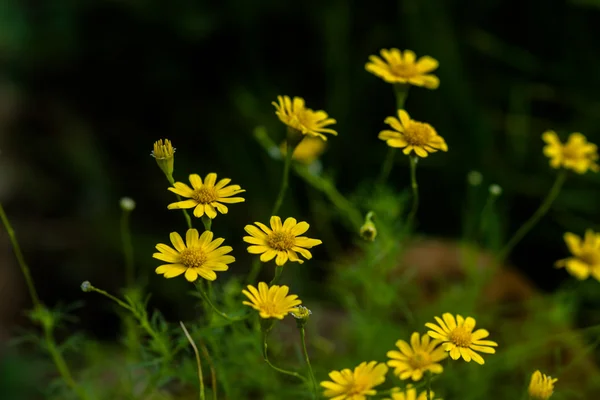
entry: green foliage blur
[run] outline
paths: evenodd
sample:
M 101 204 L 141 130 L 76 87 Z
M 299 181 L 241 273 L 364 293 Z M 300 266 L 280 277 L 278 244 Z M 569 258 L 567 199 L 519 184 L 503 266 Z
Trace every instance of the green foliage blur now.
M 244 324 L 228 324 L 206 310 L 184 279 L 167 280 L 155 274 L 154 245 L 167 242 L 170 231 L 185 232 L 185 222 L 179 212 L 167 210 L 173 194 L 149 153 L 155 140 L 168 137 L 176 147 L 176 180 L 185 182 L 188 174 L 215 172 L 246 188 L 246 201 L 215 220 L 215 229 L 234 249 L 236 260 L 229 272 L 213 284 L 218 305 L 228 312 L 241 311 L 241 290 L 253 259 L 242 240 L 244 224 L 267 220 L 280 184 L 282 163 L 261 145 L 261 132 L 278 145 L 286 136 L 271 104 L 278 95 L 302 96 L 311 108 L 324 110 L 339 122 L 321 161 L 323 177 L 352 202 L 352 211 L 337 208 L 305 171 L 294 171 L 281 214 L 310 222 L 312 236 L 324 240 L 306 264 L 287 266 L 282 280 L 313 312 L 306 333 L 317 381 L 326 380 L 328 371 L 354 367 L 363 361 L 386 361 L 386 352 L 444 312 L 472 314 L 500 345 L 496 355 L 487 355 L 485 366 L 454 362 L 431 385 L 445 399 L 524 399 L 530 373 L 539 368 L 560 379 L 553 399 L 593 398 L 599 390 L 597 332 L 584 329 L 600 324 L 598 281 L 576 282 L 552 263 L 569 255 L 562 238 L 566 230 L 581 235 L 588 228 L 600 231 L 599 174 L 572 175 L 549 213 L 515 249 L 508 262 L 537 289 L 534 296 L 523 302 L 485 303 L 484 277 L 473 272 L 480 249 L 496 252 L 537 207 L 556 177 L 542 153 L 541 132 L 553 128 L 563 137 L 578 130 L 594 143 L 600 142 L 599 64 L 600 4 L 597 0 L 467 2 L 434 0 L 293 2 L 106 0 L 40 2 L 0 1 L 0 129 L 0 198 L 16 230 L 43 302 L 53 309 L 83 301 L 83 305 L 58 315 L 71 317 L 55 329 L 60 349 L 91 399 L 198 399 L 196 360 L 177 321 L 184 320 L 194 338 L 204 340 L 217 372 L 219 399 L 311 398 L 310 388 L 275 372 L 262 362 L 260 333 L 255 315 Z M 434 289 L 416 284 L 419 270 L 399 267 L 407 239 L 402 228 L 410 197 L 408 159 L 398 156 L 386 187 L 374 185 L 388 148 L 377 137 L 386 117 L 395 113 L 392 87 L 363 69 L 369 55 L 393 46 L 439 59 L 439 90 L 414 89 L 405 104 L 413 118 L 431 123 L 447 142 L 450 150 L 421 160 L 418 167 L 420 196 L 417 237 L 448 239 L 466 254 L 467 276 L 458 280 L 443 274 L 434 275 Z M 11 345 L 0 349 L 0 399 L 76 399 L 58 375 L 35 323 L 25 316 L 30 305 L 23 285 L 10 327 Z M 83 280 L 122 298 L 125 284 L 120 226 L 119 198 L 130 195 L 138 204 L 130 219 L 139 284 L 145 296 L 131 297 L 131 303 L 148 311 L 149 321 L 172 353 L 172 364 L 166 365 L 163 357 L 132 316 L 103 297 L 79 290 Z M 269 343 L 276 365 L 306 373 L 294 320 L 276 326 Z M 378 235 L 373 243 L 361 240 L 355 219 L 374 209 Z M 500 184 L 503 193 L 489 208 L 489 184 Z M 468 185 L 467 174 L 475 169 L 483 175 L 480 186 Z M 265 265 L 260 278 L 268 282 L 274 275 L 272 265 Z M 383 389 L 405 385 L 390 374 Z M 206 384 L 210 387 L 208 365 L 204 362 Z M 12 259 L 2 264 L 18 269 Z

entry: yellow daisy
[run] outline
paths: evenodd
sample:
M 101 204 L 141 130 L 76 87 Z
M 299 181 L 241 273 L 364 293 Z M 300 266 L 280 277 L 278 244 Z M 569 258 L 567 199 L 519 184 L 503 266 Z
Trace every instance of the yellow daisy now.
M 550 166 L 557 169 L 561 167 L 575 171 L 577 173 L 582 174 L 590 170 L 597 173 L 600 169 L 599 165 L 595 162 L 598 158 L 597 148 L 596 144 L 588 143 L 585 136 L 578 132 L 572 133 L 569 137 L 566 144 L 562 144 L 557 135 L 554 131 L 545 131 L 542 136 L 543 141 L 547 143 L 543 150 L 544 154 L 550 158 Z
M 275 261 L 278 266 L 284 265 L 287 261 L 304 263 L 298 256 L 297 252 L 307 259 L 312 259 L 312 254 L 307 249 L 311 248 L 322 243 L 321 240 L 308 238 L 304 236 L 297 236 L 306 232 L 309 228 L 309 224 L 306 222 L 297 223 L 296 219 L 292 218 L 287 218 L 283 224 L 279 216 L 272 216 L 270 220 L 270 228 L 259 222 L 254 222 L 260 229 L 252 225 L 246 225 L 244 229 L 250 236 L 246 236 L 242 239 L 248 243 L 253 244 L 246 249 L 252 254 L 261 254 L 260 259 L 263 262 L 267 262 L 275 258 Z
M 291 128 L 305 135 L 321 138 L 323 140 L 328 140 L 324 133 L 328 133 L 333 135 L 337 135 L 337 131 L 325 127 L 336 123 L 335 119 L 329 118 L 327 113 L 321 110 L 315 111 L 305 107 L 305 100 L 299 97 L 294 97 L 292 102 L 289 96 L 278 96 L 278 102 L 272 102 L 276 109 L 276 114 L 282 122 Z
M 392 359 L 386 363 L 390 367 L 395 368 L 394 373 L 402 380 L 410 378 L 414 381 L 418 381 L 422 378 L 425 371 L 430 371 L 435 374 L 439 374 L 443 372 L 443 367 L 438 362 L 448 357 L 447 352 L 441 347 L 435 347 L 442 342 L 438 340 L 430 341 L 430 337 L 425 334 L 421 337 L 417 331 L 411 335 L 410 344 L 402 340 L 397 340 L 396 345 L 400 351 L 392 350 L 387 353 L 387 357 Z
M 556 262 L 555 266 L 560 268 L 565 267 L 570 274 L 580 280 L 586 279 L 591 275 L 600 282 L 600 234 L 588 229 L 585 233 L 583 240 L 578 236 L 569 232 L 565 233 L 564 238 L 569 250 L 573 256 Z
M 172 145 L 171 141 L 167 139 L 162 140 L 161 139 L 154 143 L 153 150 L 150 156 L 154 157 L 158 165 L 165 174 L 169 177 L 171 177 L 173 172 L 174 166 L 174 159 L 175 149 Z
M 406 391 L 401 391 L 401 389 L 397 388 L 392 389 L 391 399 L 383 399 L 385 400 L 427 400 L 427 391 L 422 391 L 417 397 L 417 390 L 411 385 L 407 385 Z M 430 391 L 430 399 L 441 400 L 439 399 L 435 399 L 435 393 L 432 391 Z
M 293 153 L 292 158 L 296 161 L 306 165 L 310 165 L 321 156 L 325 149 L 326 145 L 325 141 L 317 137 L 306 137 L 298 144 Z M 285 156 L 287 153 L 287 143 L 285 140 L 280 146 L 281 153 Z
M 368 362 L 363 362 L 353 370 L 345 369 L 341 371 L 333 371 L 328 374 L 332 381 L 324 381 L 319 384 L 325 388 L 324 396 L 335 400 L 365 400 L 367 396 L 374 396 L 377 392 L 372 388 L 384 383 L 388 368 L 384 363 L 378 363 L 375 361 Z
M 186 184 L 181 182 L 175 182 L 173 187 L 167 189 L 189 200 L 176 202 L 168 205 L 168 209 L 185 209 L 194 208 L 193 215 L 199 218 L 206 214 L 209 218 L 214 219 L 217 215 L 217 210 L 224 215 L 228 212 L 228 208 L 222 203 L 237 203 L 246 201 L 241 197 L 230 197 L 246 191 L 235 185 L 226 186 L 230 183 L 231 179 L 222 179 L 216 184 L 217 177 L 217 173 L 210 173 L 205 177 L 204 183 L 198 174 L 191 174 L 189 178 L 192 188 Z
M 258 283 L 258 289 L 251 285 L 246 286 L 248 290 L 242 290 L 242 293 L 251 301 L 243 301 L 243 304 L 251 307 L 258 311 L 261 318 L 273 318 L 282 319 L 291 312 L 297 310 L 297 306 L 303 303 L 299 300 L 297 295 L 288 295 L 289 287 L 284 285 L 282 286 L 274 285 L 270 287 L 264 282 Z
M 234 256 L 226 255 L 232 251 L 232 247 L 228 246 L 224 246 L 220 247 L 224 241 L 223 237 L 213 240 L 213 233 L 209 231 L 205 231 L 200 237 L 197 229 L 189 229 L 186 234 L 186 242 L 184 243 L 180 235 L 176 232 L 170 233 L 170 239 L 175 249 L 165 244 L 157 244 L 156 248 L 159 252 L 153 254 L 153 258 L 169 263 L 156 268 L 155 272 L 158 274 L 163 274 L 165 278 L 172 278 L 185 273 L 185 277 L 188 281 L 193 282 L 197 280 L 198 276 L 210 281 L 214 281 L 217 277 L 215 271 L 227 271 L 229 267 L 226 265 L 235 261 Z
M 443 320 L 436 316 L 437 325 L 433 323 L 426 323 L 425 326 L 432 329 L 426 333 L 434 339 L 438 339 L 442 341 L 444 350 L 448 351 L 451 358 L 456 360 L 461 357 L 468 362 L 472 360 L 479 364 L 484 364 L 484 359 L 476 352 L 494 354 L 497 343 L 489 340 L 480 340 L 489 336 L 489 332 L 483 328 L 473 332 L 476 323 L 475 319 L 468 317 L 466 319 L 459 315 L 455 317 L 449 313 L 443 313 Z
M 375 55 L 371 55 L 368 62 L 365 67 L 367 71 L 372 73 L 389 83 L 394 83 L 409 84 L 424 87 L 431 89 L 436 89 L 439 85 L 439 78 L 431 74 L 439 65 L 438 61 L 429 56 L 422 57 L 417 60 L 414 52 L 410 50 L 405 50 L 404 53 L 395 48 L 390 49 L 382 49 L 380 52 L 382 58 Z
M 554 384 L 557 380 L 557 378 L 553 378 L 541 373 L 538 369 L 532 374 L 530 384 L 528 390 L 529 396 L 534 400 L 548 400 L 553 393 L 554 388 Z
M 388 146 L 396 148 L 404 148 L 403 153 L 408 155 L 412 150 L 420 157 L 427 157 L 428 153 L 432 153 L 439 150 L 446 151 L 448 150 L 447 144 L 443 138 L 437 134 L 436 130 L 429 124 L 412 120 L 409 115 L 405 110 L 398 110 L 398 118 L 392 117 L 387 117 L 384 122 L 395 130 L 384 130 L 379 133 L 379 139 L 386 141 Z

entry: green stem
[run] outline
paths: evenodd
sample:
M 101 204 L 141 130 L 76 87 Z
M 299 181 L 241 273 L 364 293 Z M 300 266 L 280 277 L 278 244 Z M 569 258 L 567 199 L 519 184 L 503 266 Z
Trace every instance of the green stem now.
M 283 266 L 276 266 L 275 270 L 275 274 L 274 277 L 269 284 L 269 286 L 276 285 L 279 280 L 282 274 L 283 268 Z
M 199 398 L 201 400 L 205 400 L 205 392 L 203 376 L 202 368 L 199 351 L 196 345 L 184 324 L 180 320 L 180 325 L 183 330 L 185 335 L 192 347 L 194 351 L 197 364 L 199 384 L 200 385 Z
M 250 273 L 248 274 L 247 281 L 248 284 L 252 284 L 257 278 L 260 272 L 262 265 L 262 263 L 258 257 L 257 257 L 253 260 Z
M 288 141 L 286 154 L 282 181 L 279 193 L 270 216 L 274 216 L 278 213 L 283 201 L 288 187 L 290 166 L 291 166 L 291 162 L 294 149 L 289 143 Z
M 431 400 L 431 372 L 429 371 L 428 370 L 426 375 L 427 375 L 426 379 L 427 381 L 426 398 L 427 400 Z
M 409 156 L 410 164 L 411 185 L 412 191 L 412 207 L 407 219 L 407 228 L 411 229 L 418 209 L 419 201 L 418 185 L 416 175 L 416 168 L 418 160 L 417 156 Z
M 203 224 L 206 231 L 211 231 L 212 223 L 212 219 L 205 215 L 201 218 Z
M 561 170 L 556 179 L 548 194 L 540 206 L 534 213 L 517 231 L 499 253 L 497 260 L 499 262 L 504 260 L 516 245 L 539 221 L 549 210 L 551 206 L 557 197 L 567 177 L 567 170 Z
M 182 209 L 188 228 L 188 229 L 192 229 L 192 223 L 191 218 L 189 214 L 186 209 Z M 167 175 L 167 179 L 171 185 L 172 186 L 174 186 L 175 182 L 173 176 L 171 175 Z M 176 193 L 176 197 L 178 201 L 182 201 L 181 197 L 177 194 Z
M 121 218 L 121 236 L 125 263 L 126 277 L 126 283 L 129 288 L 133 285 L 135 279 L 134 264 L 134 253 L 133 249 L 131 231 L 130 232 L 129 222 L 130 210 L 123 210 Z
M 34 307 L 35 308 L 41 306 L 41 304 L 27 263 L 26 263 L 19 244 L 14 231 L 10 223 L 1 203 L 0 204 L 0 218 L 9 236 L 16 258 L 26 282 Z
M 240 321 L 246 319 L 249 315 L 250 314 L 243 315 L 239 317 L 231 317 L 225 313 L 221 311 L 213 304 L 205 290 L 200 284 L 195 285 L 198 289 L 203 299 L 212 309 L 215 313 L 228 320 L 233 322 Z
M 299 379 L 304 382 L 308 381 L 305 377 L 297 373 L 292 371 L 288 371 L 275 366 L 269 361 L 268 356 L 267 347 L 268 349 L 267 342 L 268 332 L 263 331 L 262 333 L 263 339 L 263 356 L 264 360 L 271 368 L 280 373 L 295 377 Z
M 302 347 L 303 354 L 308 367 L 309 375 L 313 386 L 314 398 L 318 398 L 318 388 L 314 374 L 311 365 L 309 357 L 307 350 L 305 336 L 305 329 L 303 326 L 299 328 L 301 337 Z

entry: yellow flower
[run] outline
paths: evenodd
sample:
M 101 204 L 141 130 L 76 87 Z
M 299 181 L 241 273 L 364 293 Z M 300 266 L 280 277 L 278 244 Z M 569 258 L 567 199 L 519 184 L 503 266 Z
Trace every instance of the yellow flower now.
M 393 388 L 391 394 L 392 398 L 383 400 L 427 400 L 427 391 L 422 391 L 417 397 L 417 390 L 411 385 L 407 385 L 406 391 L 402 391 L 398 388 Z M 430 398 L 433 399 L 435 395 L 433 391 L 430 391 Z M 435 400 L 440 400 L 439 398 Z
M 294 150 L 292 157 L 294 160 L 306 165 L 310 165 L 321 156 L 325 149 L 326 143 L 321 139 L 317 137 L 306 137 L 300 142 Z M 281 153 L 285 156 L 287 153 L 287 143 L 285 140 L 280 146 Z
M 395 130 L 384 130 L 379 133 L 379 139 L 386 141 L 388 146 L 396 148 L 404 148 L 403 153 L 408 155 L 412 150 L 420 157 L 427 157 L 428 153 L 432 153 L 439 150 L 446 151 L 448 150 L 447 144 L 443 138 L 437 134 L 436 130 L 429 124 L 412 120 L 409 115 L 405 110 L 398 110 L 398 119 L 394 117 L 387 117 L 384 122 L 392 127 Z
M 430 56 L 421 57 L 417 60 L 414 52 L 410 50 L 405 50 L 404 54 L 396 48 L 391 49 L 382 49 L 380 53 L 383 59 L 375 55 L 369 57 L 370 61 L 365 66 L 366 70 L 381 78 L 389 83 L 394 83 L 409 84 L 434 89 L 438 87 L 440 82 L 438 77 L 429 73 L 437 69 L 439 62 Z
M 297 306 L 301 304 L 301 300 L 299 300 L 297 295 L 288 295 L 289 287 L 284 285 L 282 286 L 274 285 L 270 287 L 264 282 L 258 283 L 258 289 L 251 285 L 246 286 L 248 290 L 242 290 L 242 293 L 251 301 L 243 301 L 243 304 L 251 307 L 259 311 L 260 317 L 265 319 L 272 318 L 282 319 L 291 312 L 295 311 Z
M 442 341 L 444 350 L 448 351 L 451 358 L 456 360 L 461 357 L 468 362 L 472 360 L 479 364 L 484 364 L 484 359 L 476 352 L 494 354 L 495 350 L 492 346 L 497 346 L 497 343 L 489 340 L 480 340 L 490 335 L 488 331 L 483 329 L 472 332 L 476 324 L 476 320 L 468 316 L 465 320 L 460 314 L 455 317 L 449 313 L 443 313 L 443 320 L 436 316 L 435 318 L 438 324 L 426 323 L 425 326 L 432 329 L 426 333 L 434 339 L 438 339 Z
M 580 280 L 587 279 L 591 275 L 600 282 L 600 234 L 588 229 L 585 233 L 583 240 L 578 236 L 569 232 L 565 233 L 564 239 L 573 257 L 567 258 L 556 262 L 555 266 L 560 268 L 565 267 L 570 274 Z
M 226 255 L 232 251 L 232 247 L 228 246 L 219 247 L 224 241 L 223 237 L 213 240 L 213 233 L 209 231 L 205 231 L 200 237 L 197 229 L 189 229 L 186 234 L 186 243 L 184 243 L 180 235 L 176 232 L 170 233 L 170 239 L 175 249 L 165 244 L 157 244 L 156 248 L 160 253 L 153 253 L 153 258 L 169 263 L 156 268 L 155 272 L 158 274 L 163 274 L 165 278 L 172 278 L 185 273 L 185 277 L 188 281 L 193 282 L 197 280 L 198 276 L 210 281 L 214 281 L 217 277 L 215 271 L 227 271 L 229 267 L 226 265 L 235 261 L 234 256 Z
M 332 381 L 324 381 L 319 384 L 325 388 L 324 396 L 336 400 L 365 400 L 367 396 L 373 396 L 377 392 L 372 388 L 385 382 L 385 376 L 389 368 L 383 363 L 378 363 L 375 361 L 368 362 L 363 362 L 352 371 L 348 368 L 341 371 L 333 371 L 328 374 Z
M 333 135 L 337 135 L 336 130 L 325 128 L 327 126 L 336 123 L 336 120 L 328 117 L 327 113 L 323 111 L 313 111 L 312 109 L 306 108 L 304 99 L 295 96 L 292 102 L 289 96 L 278 96 L 278 103 L 272 102 L 276 109 L 276 114 L 282 122 L 291 128 L 305 135 L 321 138 L 323 141 L 328 139 L 323 133 L 328 133 Z
M 193 215 L 199 218 L 206 214 L 209 218 L 214 219 L 217 215 L 217 210 L 223 214 L 227 214 L 228 209 L 223 203 L 237 203 L 246 201 L 241 197 L 230 197 L 239 193 L 246 192 L 237 185 L 227 186 L 232 179 L 222 179 L 216 184 L 217 176 L 215 173 L 210 173 L 205 177 L 204 183 L 198 174 L 191 174 L 189 177 L 192 187 L 191 189 L 187 184 L 180 182 L 175 182 L 173 187 L 167 188 L 172 192 L 189 199 L 173 203 L 168 205 L 168 209 L 185 209 L 194 208 Z
M 272 216 L 270 220 L 271 229 L 259 222 L 254 222 L 260 229 L 252 225 L 246 225 L 244 229 L 250 236 L 246 236 L 242 239 L 248 243 L 253 244 L 246 249 L 252 254 L 261 254 L 260 259 L 263 262 L 267 262 L 276 257 L 275 261 L 278 266 L 284 265 L 287 261 L 304 263 L 298 256 L 297 252 L 307 259 L 311 259 L 312 255 L 307 249 L 313 247 L 322 243 L 321 240 L 308 238 L 304 236 L 297 237 L 306 232 L 309 228 L 309 224 L 305 222 L 297 223 L 296 219 L 292 218 L 287 218 L 283 224 L 279 216 Z
M 153 152 L 152 150 L 151 155 L 155 158 L 158 165 L 164 173 L 168 176 L 172 176 L 174 165 L 174 156 L 175 150 L 169 140 L 165 138 L 164 143 L 162 139 L 154 143 Z
M 430 341 L 430 337 L 425 334 L 420 337 L 419 333 L 415 332 L 411 336 L 410 345 L 406 342 L 402 340 L 397 340 L 396 345 L 400 351 L 389 351 L 386 356 L 392 359 L 387 362 L 387 366 L 395 368 L 394 373 L 402 380 L 410 378 L 414 381 L 418 381 L 422 378 L 425 371 L 431 371 L 431 373 L 439 374 L 443 372 L 443 366 L 437 362 L 444 359 L 448 356 L 442 347 L 435 347 L 442 342 L 438 340 Z
M 554 388 L 554 384 L 557 380 L 557 378 L 553 378 L 541 373 L 538 369 L 532 374 L 528 392 L 530 397 L 535 400 L 548 400 L 553 393 Z
M 589 169 L 597 173 L 600 169 L 599 165 L 595 162 L 598 158 L 597 148 L 596 144 L 588 143 L 585 136 L 577 132 L 571 134 L 568 139 L 566 144 L 563 145 L 554 131 L 545 131 L 542 136 L 543 141 L 547 143 L 543 150 L 544 154 L 550 158 L 550 166 L 557 169 L 561 167 L 575 171 L 576 173 L 583 174 Z

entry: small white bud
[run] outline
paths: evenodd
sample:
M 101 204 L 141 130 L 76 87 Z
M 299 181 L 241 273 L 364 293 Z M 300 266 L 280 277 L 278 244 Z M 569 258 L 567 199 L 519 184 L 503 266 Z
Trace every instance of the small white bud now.
M 132 211 L 135 209 L 136 205 L 135 201 L 132 198 L 128 197 L 124 197 L 120 199 L 120 206 L 122 210 L 127 211 Z
M 495 184 L 493 184 L 489 186 L 489 193 L 492 195 L 496 196 L 500 196 L 502 193 L 502 189 L 499 185 Z

